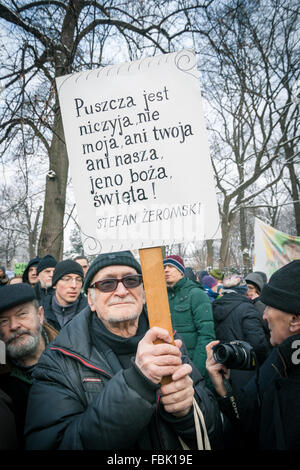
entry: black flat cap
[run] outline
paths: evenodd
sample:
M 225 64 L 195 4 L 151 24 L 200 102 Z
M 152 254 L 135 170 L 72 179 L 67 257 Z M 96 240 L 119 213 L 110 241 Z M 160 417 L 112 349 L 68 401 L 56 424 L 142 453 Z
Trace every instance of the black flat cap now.
M 24 283 L 17 284 L 7 285 L 0 289 L 0 313 L 18 305 L 34 300 L 36 297 L 34 289 L 28 284 Z

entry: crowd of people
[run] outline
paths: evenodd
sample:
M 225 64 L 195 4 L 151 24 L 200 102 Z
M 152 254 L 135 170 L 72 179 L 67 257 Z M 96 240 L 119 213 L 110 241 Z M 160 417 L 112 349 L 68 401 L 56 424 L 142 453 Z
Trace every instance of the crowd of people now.
M 276 271 L 268 280 L 264 272 L 249 272 L 245 278 L 238 274 L 225 275 L 218 269 L 194 272 L 177 254 L 164 257 L 163 264 L 174 337 L 158 326 L 149 328 L 141 266 L 130 251 L 99 254 L 91 263 L 84 255 L 58 262 L 51 254 L 30 260 L 22 276 L 13 282 L 9 280 L 4 266 L 0 267 L 0 338 L 5 346 L 5 363 L 0 365 L 0 449 L 55 450 L 99 450 L 128 449 L 133 450 L 236 449 L 300 450 L 300 409 L 299 405 L 300 375 L 300 260 L 295 260 Z M 246 349 L 237 349 L 251 359 L 246 367 L 221 361 L 214 352 L 217 345 L 247 345 Z M 199 444 L 199 425 L 201 435 L 207 435 L 206 445 Z

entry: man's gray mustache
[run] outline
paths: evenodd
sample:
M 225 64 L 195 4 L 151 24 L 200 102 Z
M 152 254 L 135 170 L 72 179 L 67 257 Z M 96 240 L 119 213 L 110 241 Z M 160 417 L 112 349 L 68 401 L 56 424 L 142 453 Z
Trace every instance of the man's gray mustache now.
M 113 300 L 113 299 L 109 301 L 110 302 L 106 305 L 110 306 L 126 302 L 126 303 L 130 303 L 134 304 L 136 300 L 131 297 L 128 298 L 123 298 L 119 300 Z
M 15 339 L 19 336 L 24 335 L 22 334 L 26 334 L 32 336 L 31 332 L 27 330 L 18 330 L 17 332 L 13 333 L 9 336 L 7 340 L 7 344 L 9 344 Z

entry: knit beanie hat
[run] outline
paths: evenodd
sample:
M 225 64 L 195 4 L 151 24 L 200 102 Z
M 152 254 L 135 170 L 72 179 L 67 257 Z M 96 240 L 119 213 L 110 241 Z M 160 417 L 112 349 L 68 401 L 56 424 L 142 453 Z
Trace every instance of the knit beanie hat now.
M 224 278 L 223 283 L 223 293 L 226 293 L 226 291 L 233 291 L 240 294 L 244 295 L 247 291 L 248 290 L 247 285 L 245 281 L 242 276 L 235 274 L 234 274 Z
M 2 312 L 16 306 L 36 299 L 35 291 L 29 284 L 23 283 L 17 283 L 19 284 L 6 285 L 0 289 L 0 312 Z
M 185 271 L 185 269 L 184 263 L 181 257 L 177 255 L 169 255 L 163 260 L 163 264 L 164 266 L 169 265 L 176 267 L 183 275 Z
M 53 256 L 49 255 L 44 256 L 39 262 L 37 266 L 37 274 L 38 274 L 45 269 L 49 268 L 50 267 L 55 267 L 57 263 L 56 259 Z
M 120 252 L 117 252 L 101 254 L 96 257 L 91 264 L 86 274 L 84 282 L 84 290 L 86 294 L 93 278 L 98 271 L 107 266 L 116 265 L 122 265 L 129 266 L 133 268 L 140 274 L 142 273 L 140 264 L 138 262 L 130 251 L 124 251 Z
M 214 277 L 214 278 L 218 280 L 222 280 L 223 278 L 223 274 L 221 270 L 219 269 L 214 269 L 210 270 L 210 271 L 209 275 Z
M 217 284 L 217 280 L 212 276 L 208 275 L 206 277 L 205 275 L 202 279 L 203 286 L 211 289 L 213 287 Z
M 300 315 L 300 260 L 295 260 L 275 271 L 271 276 L 268 283 L 264 285 L 262 292 L 259 298 L 264 304 L 285 312 L 297 315 Z
M 52 282 L 52 287 L 56 285 L 57 282 L 64 276 L 68 274 L 75 274 L 79 275 L 82 279 L 82 281 L 84 277 L 84 273 L 81 265 L 75 261 L 71 260 L 64 260 L 62 261 L 57 263 L 55 269 L 53 273 Z

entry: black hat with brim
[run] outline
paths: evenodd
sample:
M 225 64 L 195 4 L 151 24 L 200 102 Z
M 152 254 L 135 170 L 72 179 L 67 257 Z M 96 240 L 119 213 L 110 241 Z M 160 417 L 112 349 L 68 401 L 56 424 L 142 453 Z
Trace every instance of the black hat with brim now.
M 18 305 L 32 301 L 36 299 L 35 291 L 29 284 L 23 283 L 7 285 L 0 289 L 0 313 Z

